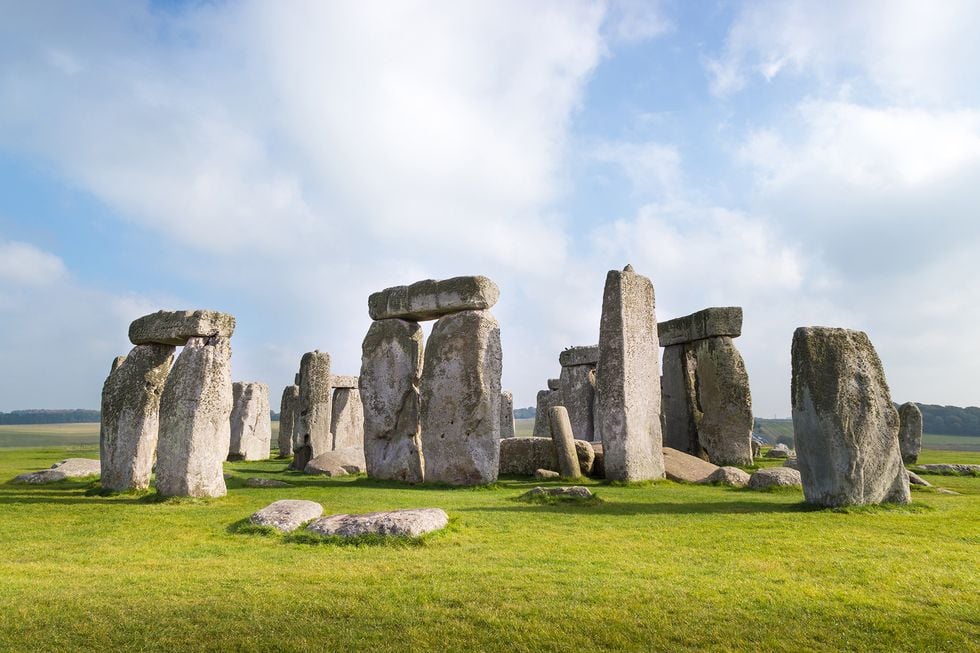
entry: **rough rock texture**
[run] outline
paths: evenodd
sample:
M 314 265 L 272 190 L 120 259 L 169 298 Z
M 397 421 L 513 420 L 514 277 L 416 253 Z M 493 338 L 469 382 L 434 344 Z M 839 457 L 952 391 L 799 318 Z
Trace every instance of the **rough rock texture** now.
M 544 487 L 538 486 L 521 495 L 521 497 L 533 497 L 552 496 L 562 498 L 567 498 L 588 499 L 594 496 L 589 488 L 582 486 L 576 486 Z
M 718 484 L 736 487 L 743 487 L 747 486 L 751 476 L 746 472 L 736 467 L 726 466 L 722 466 L 706 478 L 704 482 L 711 484 Z
M 135 346 L 121 362 L 118 357 L 102 389 L 100 439 L 101 481 L 103 488 L 110 490 L 144 489 L 149 486 L 158 439 L 160 399 L 173 359 L 174 347 L 169 345 L 150 344 Z
M 234 382 L 233 387 L 233 406 L 230 420 L 231 426 L 231 436 L 228 460 L 236 460 L 255 461 L 268 459 L 271 451 L 271 437 L 272 433 L 269 400 L 269 390 L 266 384 L 255 382 Z
M 766 458 L 788 458 L 793 452 L 788 446 L 782 443 L 778 443 L 766 453 Z
M 534 473 L 534 477 L 538 479 L 544 480 L 555 479 L 559 479 L 561 475 L 555 471 L 544 469 L 537 469 Z
M 658 325 L 660 347 L 665 347 L 715 337 L 737 337 L 741 334 L 742 322 L 742 307 L 711 307 L 686 316 L 663 322 Z
M 908 402 L 901 405 L 898 410 L 900 424 L 899 441 L 902 459 L 905 464 L 915 464 L 921 449 L 921 444 L 923 429 L 923 419 L 921 411 L 915 403 Z
M 338 514 L 316 520 L 306 528 L 311 532 L 325 536 L 353 537 L 371 535 L 417 537 L 444 528 L 448 525 L 448 516 L 443 510 L 436 508 L 422 508 L 360 514 Z
M 797 456 L 790 456 L 784 462 L 782 466 L 794 469 L 799 470 L 799 465 Z
M 502 390 L 500 400 L 500 438 L 507 438 L 515 437 L 515 423 L 513 407 L 513 397 L 511 392 Z
M 226 493 L 222 466 L 230 447 L 230 416 L 232 408 L 231 347 L 227 338 L 190 338 L 176 361 L 167 380 L 161 397 L 159 441 L 157 449 L 156 486 L 158 493 L 165 496 L 218 497 Z
M 364 449 L 368 476 L 372 478 L 418 483 L 423 481 L 422 450 L 420 436 L 420 399 L 419 388 L 423 357 L 423 331 L 418 323 L 392 319 L 372 322 L 362 346 L 362 364 L 360 374 L 360 392 L 364 415 Z
M 559 404 L 567 409 L 574 438 L 590 441 L 594 440 L 595 376 L 595 368 L 588 365 L 563 366 L 560 377 Z
M 539 469 L 558 470 L 558 457 L 552 438 L 524 437 L 502 439 L 500 445 L 499 474 L 531 476 Z M 589 475 L 593 473 L 596 454 L 592 444 L 581 440 L 575 440 L 574 444 L 581 474 Z
M 253 524 L 272 527 L 284 532 L 290 532 L 298 528 L 304 523 L 318 518 L 324 513 L 321 505 L 315 502 L 306 500 L 279 500 L 251 515 L 250 520 Z
M 390 319 L 394 318 L 417 321 L 434 319 L 454 313 L 471 310 L 483 310 L 491 308 L 499 298 L 499 290 L 495 283 L 483 276 L 463 276 L 440 281 L 426 280 L 409 285 L 390 288 L 371 294 L 368 300 L 369 315 L 374 320 Z
M 39 484 L 55 482 L 73 478 L 82 478 L 99 475 L 101 470 L 99 460 L 82 458 L 70 458 L 54 464 L 51 468 L 19 475 L 12 482 L 17 483 Z
M 555 448 L 558 464 L 557 468 L 563 477 L 574 478 L 581 476 L 581 472 L 574 444 L 574 440 L 567 410 L 564 406 L 557 406 L 549 409 L 548 416 L 552 438 Z
M 303 355 L 300 366 L 300 400 L 297 421 L 298 426 L 293 446 L 295 450 L 298 446 L 307 445 L 311 447 L 313 457 L 333 449 L 333 439 L 331 433 L 332 405 L 332 392 L 329 354 L 317 350 Z
M 345 375 L 333 375 L 331 378 L 331 386 L 335 389 L 341 388 L 356 389 L 359 387 L 359 380 L 357 376 Z
M 293 443 L 295 435 L 296 420 L 299 404 L 299 385 L 285 386 L 282 396 L 280 407 L 280 412 L 278 442 L 279 457 L 287 457 L 293 454 Z
M 718 470 L 718 466 L 699 458 L 671 448 L 665 447 L 663 451 L 663 457 L 666 475 L 668 479 L 678 482 L 698 483 L 703 482 L 712 474 Z
M 980 474 L 980 464 L 922 464 L 915 467 L 916 471 L 927 473 L 947 475 L 963 475 L 968 476 Z
M 341 449 L 324 453 L 314 458 L 307 463 L 304 469 L 304 473 L 314 475 L 339 476 L 351 474 L 364 473 L 366 465 L 363 447 L 353 447 L 351 448 Z
M 230 314 L 207 310 L 181 311 L 161 311 L 141 317 L 131 323 L 129 330 L 130 341 L 136 345 L 150 344 L 185 345 L 190 338 L 207 338 L 218 337 L 227 339 L 231 337 L 235 328 L 235 318 Z
M 275 479 L 255 478 L 249 478 L 244 481 L 244 485 L 250 487 L 273 487 L 277 488 L 286 487 L 293 487 L 293 485 L 289 483 Z
M 364 441 L 364 414 L 359 390 L 355 388 L 335 388 L 333 396 L 331 427 L 333 434 L 333 450 L 356 447 L 363 451 Z
M 547 389 L 551 391 L 556 391 L 560 389 L 560 379 L 547 379 Z
M 930 487 L 933 485 L 927 481 L 919 476 L 914 472 L 909 471 L 908 473 L 910 485 L 918 485 L 926 487 Z
M 592 477 L 599 479 L 605 479 L 604 468 L 604 454 L 601 443 L 592 443 L 594 454 L 593 462 L 591 471 L 586 474 Z
M 698 437 L 697 422 L 698 409 L 696 394 L 696 358 L 693 349 L 681 344 L 666 347 L 663 354 L 662 403 L 664 422 L 663 445 L 698 457 L 702 454 Z
M 660 408 L 659 344 L 655 311 L 654 289 L 649 279 L 635 273 L 630 265 L 621 272 L 609 271 L 605 284 L 600 325 L 600 353 L 597 371 L 598 408 L 596 420 L 603 441 L 605 475 L 608 480 L 633 481 L 664 478 Z
M 747 485 L 751 489 L 766 489 L 772 487 L 801 487 L 801 476 L 799 471 L 785 467 L 771 467 L 758 470 L 752 474 Z
M 441 318 L 434 326 L 426 346 L 421 384 L 421 434 L 424 456 L 424 481 L 456 485 L 474 485 L 495 482 L 498 473 L 502 358 L 499 323 L 488 311 L 465 311 Z
M 757 441 L 753 439 L 751 443 L 751 446 L 753 459 L 758 458 L 761 454 L 761 444 Z
M 550 437 L 550 426 L 547 419 L 548 409 L 557 405 L 561 405 L 560 394 L 558 390 L 543 390 L 538 392 L 536 398 L 536 408 L 533 432 L 533 437 Z
M 902 462 L 898 439 L 899 419 L 893 404 L 880 360 L 866 333 L 844 329 L 801 326 L 794 334 L 792 349 L 792 411 L 796 448 L 806 501 L 811 504 L 827 506 L 874 504 L 885 502 L 908 503 L 910 498 L 907 474 Z
M 294 449 L 292 462 L 290 463 L 289 468 L 295 470 L 304 471 L 309 462 L 313 459 L 312 452 L 312 448 L 308 445 L 304 445 Z
M 598 345 L 592 345 L 590 346 L 581 346 L 571 347 L 564 350 L 559 354 L 559 362 L 562 367 L 587 366 L 594 368 L 598 364 L 599 356 L 599 349 Z
M 751 440 L 753 418 L 748 376 L 741 356 L 729 337 L 715 337 L 691 343 L 696 361 L 696 414 L 698 439 L 701 450 L 711 462 L 717 465 L 748 465 L 752 463 Z

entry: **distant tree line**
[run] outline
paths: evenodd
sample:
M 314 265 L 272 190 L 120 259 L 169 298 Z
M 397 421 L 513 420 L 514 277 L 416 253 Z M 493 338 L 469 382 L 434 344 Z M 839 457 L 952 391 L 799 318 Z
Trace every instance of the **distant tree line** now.
M 952 406 L 946 406 L 923 404 L 917 404 L 922 412 L 923 416 L 923 428 L 924 432 L 936 434 L 973 436 L 980 436 L 980 407 L 973 406 L 964 408 Z
M 514 417 L 517 419 L 521 419 L 534 418 L 536 415 L 536 407 L 528 407 L 522 408 L 514 409 Z
M 64 423 L 100 422 L 100 411 L 83 409 L 53 409 L 49 410 L 39 409 L 32 410 L 17 410 L 6 413 L 0 412 L 0 425 L 58 424 Z

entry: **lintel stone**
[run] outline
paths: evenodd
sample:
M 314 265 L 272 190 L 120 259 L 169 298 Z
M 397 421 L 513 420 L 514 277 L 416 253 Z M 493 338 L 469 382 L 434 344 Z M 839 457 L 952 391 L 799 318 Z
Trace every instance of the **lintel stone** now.
M 658 323 L 659 345 L 663 347 L 705 339 L 711 337 L 725 336 L 734 338 L 740 336 L 742 327 L 742 307 L 710 307 L 686 316 Z
M 231 314 L 208 310 L 160 311 L 135 319 L 129 327 L 129 338 L 134 345 L 151 344 L 162 344 L 184 346 L 190 338 L 197 337 L 209 338 L 213 337 L 230 338 L 234 332 L 236 321 Z
M 596 366 L 599 358 L 599 345 L 593 345 L 591 346 L 579 346 L 567 348 L 559 354 L 559 362 L 562 367 L 568 367 L 582 365 L 589 365 Z
M 417 321 L 437 319 L 441 316 L 468 310 L 482 310 L 491 308 L 499 300 L 499 289 L 495 283 L 485 276 L 463 276 L 444 280 L 423 280 L 407 286 L 393 287 L 371 294 L 368 301 L 369 315 L 374 320 L 394 318 Z

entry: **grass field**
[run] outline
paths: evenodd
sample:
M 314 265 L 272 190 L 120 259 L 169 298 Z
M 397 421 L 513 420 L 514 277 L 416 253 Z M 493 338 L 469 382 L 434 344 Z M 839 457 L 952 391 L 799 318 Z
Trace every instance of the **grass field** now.
M 16 473 L 46 467 L 67 455 L 97 457 L 97 447 L 62 446 L 2 450 L 0 463 L 0 650 L 202 650 L 432 650 L 535 651 L 558 650 L 873 650 L 978 651 L 980 615 L 977 562 L 980 546 L 980 478 L 930 477 L 933 482 L 963 493 L 959 497 L 916 490 L 912 508 L 843 511 L 805 510 L 799 490 L 765 493 L 664 482 L 633 487 L 591 484 L 603 502 L 598 505 L 527 505 L 514 500 L 535 482 L 507 478 L 491 488 L 457 489 L 400 486 L 358 478 L 332 479 L 286 472 L 284 462 L 227 463 L 229 495 L 219 500 L 158 502 L 134 496 L 91 495 L 94 483 L 83 481 L 33 487 L 7 483 Z M 344 546 L 289 543 L 279 538 L 235 533 L 236 523 L 279 497 L 313 499 L 329 513 L 430 506 L 444 507 L 453 519 L 449 532 L 414 546 Z M 926 451 L 921 462 L 980 462 L 980 454 Z M 251 475 L 294 482 L 294 488 L 256 489 L 241 485 Z

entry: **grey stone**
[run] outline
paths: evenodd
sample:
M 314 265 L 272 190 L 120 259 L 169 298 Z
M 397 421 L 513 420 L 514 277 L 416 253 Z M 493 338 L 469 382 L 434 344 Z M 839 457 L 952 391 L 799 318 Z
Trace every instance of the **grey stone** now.
M 933 485 L 927 481 L 916 474 L 916 473 L 909 471 L 908 473 L 910 485 L 917 485 L 926 487 L 930 487 Z
M 706 478 L 704 482 L 711 484 L 719 484 L 734 487 L 743 487 L 747 486 L 751 476 L 746 472 L 736 467 L 728 466 L 722 466 Z
M 667 346 L 663 353 L 662 402 L 664 421 L 663 442 L 665 447 L 669 447 L 691 455 L 700 456 L 702 452 L 698 436 L 697 421 L 699 413 L 696 392 L 696 356 L 692 349 L 682 344 Z
M 185 345 L 190 338 L 207 338 L 218 337 L 227 339 L 231 337 L 235 328 L 235 317 L 229 314 L 209 310 L 161 311 L 141 317 L 131 323 L 129 330 L 130 341 L 135 345 L 152 344 Z
M 394 319 L 372 322 L 362 346 L 362 364 L 360 374 L 360 392 L 364 414 L 364 448 L 368 475 L 372 478 L 418 483 L 423 481 L 422 451 L 420 436 L 420 400 L 419 388 L 423 357 L 423 337 L 421 328 L 417 323 Z
M 953 495 L 957 495 L 957 496 L 961 495 L 961 493 L 946 489 L 947 488 L 937 488 L 936 493 L 940 494 Z
M 257 478 L 248 478 L 244 481 L 244 485 L 251 487 L 257 487 L 261 488 L 272 487 L 278 488 L 285 487 L 293 487 L 293 485 L 289 483 L 275 479 Z
M 700 448 L 709 461 L 718 465 L 748 465 L 752 463 L 751 440 L 753 418 L 748 376 L 741 356 L 729 337 L 713 337 L 692 343 L 696 364 L 697 431 Z
M 19 475 L 12 482 L 17 483 L 42 484 L 77 478 L 83 478 L 100 475 L 100 460 L 81 458 L 70 458 L 54 464 L 48 469 Z
M 299 406 L 299 393 L 300 389 L 298 385 L 285 386 L 282 396 L 280 407 L 280 412 L 278 442 L 279 457 L 287 457 L 293 455 L 293 444 L 295 436 L 297 414 Z
M 806 501 L 814 505 L 830 506 L 876 504 L 884 502 L 909 503 L 910 497 L 907 474 L 902 462 L 898 439 L 899 419 L 893 404 L 880 360 L 866 333 L 844 329 L 814 327 L 800 327 L 794 334 L 792 349 L 792 412 L 796 448 Z
M 574 446 L 574 438 L 567 410 L 564 406 L 556 406 L 549 409 L 548 415 L 552 440 L 553 440 L 558 461 L 558 469 L 562 476 L 568 478 L 576 478 L 582 475 L 578 462 L 578 458 Z
M 797 456 L 792 456 L 785 459 L 783 466 L 794 469 L 799 470 L 799 464 Z
M 509 475 L 532 476 L 537 469 L 545 469 L 554 470 L 558 469 L 558 457 L 552 438 L 524 437 L 507 438 L 500 441 L 500 454 L 499 473 Z M 586 475 L 593 474 L 596 456 L 595 444 L 580 440 L 574 440 L 574 445 L 581 473 Z
M 697 483 L 704 482 L 709 476 L 717 471 L 720 467 L 702 459 L 674 449 L 666 447 L 662 450 L 666 477 L 672 481 L 679 482 Z
M 127 356 L 123 355 L 124 356 L 119 356 L 114 359 L 111 365 L 110 374 L 118 369 L 126 360 Z
M 424 457 L 424 481 L 455 485 L 474 485 L 495 482 L 498 472 L 500 423 L 499 419 L 502 363 L 499 323 L 488 311 L 465 311 L 441 318 L 434 326 L 426 346 L 421 384 L 421 435 Z
M 544 469 L 537 469 L 534 473 L 534 477 L 538 479 L 544 480 L 555 479 L 559 479 L 561 475 L 555 471 Z
M 419 537 L 427 533 L 443 529 L 448 525 L 448 516 L 443 510 L 436 508 L 422 508 L 360 514 L 340 514 L 318 519 L 307 527 L 307 531 L 324 536 L 355 537 L 369 535 Z
M 793 452 L 788 446 L 782 443 L 778 443 L 766 453 L 766 458 L 788 458 Z
M 593 345 L 589 346 L 577 346 L 568 348 L 559 353 L 559 362 L 562 367 L 581 366 L 589 366 L 594 368 L 598 364 L 599 356 L 599 345 Z
M 595 369 L 586 365 L 578 365 L 562 368 L 560 380 L 559 401 L 561 406 L 566 407 L 574 438 L 590 441 L 594 439 L 595 377 Z
M 598 412 L 596 420 L 603 441 L 605 477 L 610 480 L 635 481 L 664 478 L 660 405 L 659 345 L 655 312 L 654 288 L 649 279 L 635 273 L 630 265 L 621 272 L 613 270 L 608 273 L 605 285 L 600 326 L 600 353 L 597 371 Z
M 751 446 L 753 459 L 758 458 L 761 454 L 761 444 L 757 440 L 753 439 L 751 443 Z
M 101 482 L 103 488 L 114 491 L 148 488 L 156 452 L 159 429 L 160 398 L 172 363 L 175 347 L 168 345 L 150 344 L 135 346 L 127 357 L 117 360 L 102 389 L 100 438 Z
M 752 474 L 747 485 L 751 489 L 765 489 L 773 487 L 799 487 L 802 485 L 800 471 L 786 467 L 771 467 L 758 470 Z
M 491 308 L 499 298 L 499 288 L 489 279 L 482 276 L 464 276 L 443 280 L 423 280 L 407 286 L 393 287 L 371 294 L 368 301 L 369 315 L 374 320 L 390 319 L 394 318 L 414 321 L 436 319 L 442 316 L 469 310 L 483 310 Z
M 658 326 L 660 346 L 665 347 L 715 337 L 737 337 L 741 334 L 742 322 L 742 307 L 711 307 L 686 316 L 662 322 Z
M 538 497 L 549 496 L 561 498 L 588 499 L 594 496 L 589 488 L 582 486 L 574 486 L 544 487 L 538 486 L 521 495 L 524 497 Z
M 232 387 L 233 397 L 233 406 L 230 419 L 231 429 L 230 449 L 228 455 L 228 460 L 236 460 L 255 461 L 268 459 L 271 451 L 271 422 L 268 385 L 256 382 L 235 382 Z
M 313 459 L 312 452 L 312 448 L 308 445 L 304 445 L 294 449 L 292 462 L 290 463 L 289 468 L 295 470 L 304 471 L 309 462 Z
M 507 391 L 502 391 L 500 401 L 500 438 L 507 438 L 515 437 L 515 424 L 513 406 L 513 397 L 511 392 Z
M 538 392 L 536 398 L 536 403 L 535 420 L 533 430 L 533 437 L 550 438 L 550 426 L 547 418 L 548 410 L 551 406 L 561 405 L 560 400 L 560 392 L 557 390 L 543 390 Z
M 314 458 L 307 463 L 304 469 L 305 474 L 316 475 L 339 476 L 362 473 L 366 470 L 366 465 L 363 446 L 336 450 L 324 453 Z
M 967 476 L 980 475 L 980 465 L 976 464 L 919 464 L 914 469 L 919 472 L 946 475 L 962 475 Z
M 295 451 L 299 445 L 310 445 L 313 457 L 333 449 L 333 439 L 331 433 L 332 405 L 332 395 L 330 365 L 330 357 L 328 353 L 316 350 L 303 355 L 300 366 L 300 398 L 298 420 L 298 427 L 293 445 Z
M 913 464 L 917 461 L 921 448 L 923 428 L 923 419 L 921 411 L 915 403 L 908 402 L 901 405 L 898 410 L 900 426 L 899 435 L 899 442 L 902 459 L 905 464 Z
M 341 387 L 335 389 L 333 395 L 331 428 L 333 432 L 333 449 L 357 448 L 363 451 L 364 441 L 364 413 L 359 390 L 355 388 Z
M 306 500 L 279 500 L 253 514 L 250 518 L 251 523 L 261 526 L 268 526 L 284 532 L 290 532 L 295 530 L 305 523 L 318 518 L 324 513 L 321 505 L 315 502 Z
M 560 389 L 560 379 L 547 379 L 547 389 L 551 391 L 556 391 Z
M 166 496 L 217 497 L 226 494 L 222 465 L 230 447 L 230 415 L 232 407 L 231 348 L 227 338 L 190 338 L 177 359 L 165 384 L 160 403 L 160 425 L 156 469 L 156 487 L 159 494 Z
M 347 375 L 333 375 L 331 378 L 331 385 L 335 390 L 339 388 L 356 389 L 359 387 L 359 380 L 357 376 Z

